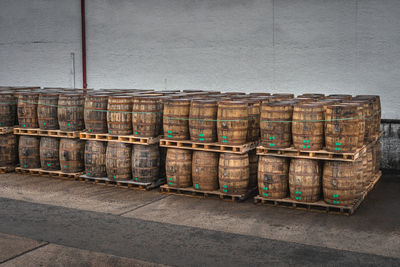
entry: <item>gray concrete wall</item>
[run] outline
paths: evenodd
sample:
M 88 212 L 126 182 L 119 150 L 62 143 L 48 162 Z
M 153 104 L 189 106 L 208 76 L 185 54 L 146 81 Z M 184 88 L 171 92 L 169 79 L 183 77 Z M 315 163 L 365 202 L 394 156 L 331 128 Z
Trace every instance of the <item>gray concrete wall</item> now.
M 199 1 L 179 0 L 87 0 L 88 84 L 95 88 L 108 87 L 172 89 L 202 88 L 206 89 L 280 92 L 284 91 L 298 93 L 311 92 L 366 94 L 381 94 L 383 103 L 383 119 L 400 119 L 400 106 L 398 102 L 400 95 L 398 76 L 400 70 L 400 1 L 396 0 L 208 0 Z M 80 41 L 80 0 L 1 0 L 0 8 L 0 84 L 9 85 L 73 86 L 71 53 L 75 53 L 76 83 L 78 88 L 82 85 Z
M 381 127 L 382 133 L 382 156 L 381 167 L 384 169 L 388 169 L 400 171 L 400 121 L 393 121 L 387 120 L 389 121 L 383 121 Z

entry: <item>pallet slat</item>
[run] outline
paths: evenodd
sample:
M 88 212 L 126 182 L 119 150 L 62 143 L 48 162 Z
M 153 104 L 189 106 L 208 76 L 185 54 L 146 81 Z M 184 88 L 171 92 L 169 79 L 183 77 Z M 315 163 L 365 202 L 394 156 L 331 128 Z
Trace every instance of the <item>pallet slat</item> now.
M 61 178 L 78 179 L 82 172 L 76 173 L 65 173 L 61 171 L 55 171 L 45 170 L 38 168 L 31 168 L 33 169 L 17 167 L 15 168 L 15 172 L 25 174 L 36 175 L 45 176 L 49 176 L 54 177 Z
M 158 137 L 139 137 L 131 135 L 120 135 L 100 134 L 84 132 L 81 132 L 79 136 L 81 137 L 79 138 L 84 140 L 103 141 L 116 141 L 126 143 L 135 144 L 148 145 L 155 144 L 159 143 L 160 138 Z
M 113 180 L 106 177 L 93 177 L 86 175 L 79 175 L 79 180 L 83 182 L 92 182 L 97 184 L 110 185 L 120 187 L 124 187 L 134 189 L 147 191 L 156 188 L 165 183 L 165 179 L 161 179 L 159 180 L 155 183 L 147 183 L 137 182 L 133 180 L 120 181 L 118 180 Z
M 380 139 L 380 135 L 375 138 L 375 140 L 365 145 L 361 148 L 354 152 L 342 153 L 326 151 L 326 150 L 311 151 L 294 149 L 294 147 L 286 148 L 271 148 L 262 146 L 258 146 L 256 150 L 258 155 L 263 155 L 281 157 L 295 158 L 312 159 L 320 160 L 341 161 L 351 162 L 356 160 L 360 158 L 364 152 L 366 152 L 367 148 L 371 146 L 376 143 Z
M 8 173 L 13 172 L 15 171 L 15 167 L 11 166 L 7 166 L 3 167 L 0 167 L 0 174 Z
M 206 151 L 215 152 L 225 152 L 239 154 L 243 154 L 248 152 L 256 148 L 259 143 L 258 141 L 252 142 L 247 143 L 242 145 L 226 145 L 218 143 L 207 143 L 195 142 L 187 140 L 182 140 L 184 141 L 179 140 L 161 139 L 160 142 L 160 146 L 170 148 L 176 148 L 192 150 Z
M 321 212 L 335 214 L 348 215 L 352 215 L 362 203 L 368 194 L 375 186 L 380 179 L 382 175 L 381 171 L 377 172 L 373 181 L 368 187 L 366 191 L 362 194 L 361 198 L 356 201 L 353 205 L 349 206 L 340 206 L 326 203 L 322 200 L 312 203 L 299 202 L 290 198 L 278 199 L 267 198 L 259 196 L 255 196 L 254 199 L 255 204 L 259 204 L 268 206 L 272 206 L 285 207 L 316 212 Z
M 9 133 L 13 133 L 14 127 L 0 127 L 0 135 L 9 134 Z
M 179 195 L 188 197 L 203 198 L 217 198 L 223 200 L 229 200 L 238 202 L 243 201 L 250 197 L 250 196 L 254 195 L 258 188 L 254 188 L 250 190 L 244 194 L 233 194 L 223 193 L 217 190 L 211 191 L 205 191 L 194 189 L 193 187 L 181 188 L 176 187 L 172 187 L 166 184 L 161 186 L 160 185 L 161 193 L 173 195 Z
M 57 137 L 66 138 L 79 138 L 79 131 L 71 131 L 51 130 L 44 130 L 37 128 L 14 128 L 14 134 L 20 135 L 41 136 Z

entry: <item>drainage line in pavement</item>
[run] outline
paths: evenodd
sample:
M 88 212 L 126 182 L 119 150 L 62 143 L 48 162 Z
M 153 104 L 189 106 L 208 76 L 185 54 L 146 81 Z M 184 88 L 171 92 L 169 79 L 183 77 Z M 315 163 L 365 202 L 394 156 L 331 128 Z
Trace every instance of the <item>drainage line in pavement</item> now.
M 169 195 L 167 196 L 165 196 L 160 198 L 156 200 L 151 201 L 147 203 L 137 207 L 131 210 L 123 212 L 123 213 L 117 215 L 117 216 L 121 216 L 133 211 L 137 210 L 138 209 L 148 205 L 156 202 L 166 198 L 171 196 Z
M 38 249 L 48 245 L 49 244 L 50 244 L 49 242 L 45 242 L 45 243 L 38 246 L 34 248 L 28 250 L 16 255 L 2 261 L 0 261 L 0 265 L 1 264 L 5 263 L 16 258 L 24 255 Z

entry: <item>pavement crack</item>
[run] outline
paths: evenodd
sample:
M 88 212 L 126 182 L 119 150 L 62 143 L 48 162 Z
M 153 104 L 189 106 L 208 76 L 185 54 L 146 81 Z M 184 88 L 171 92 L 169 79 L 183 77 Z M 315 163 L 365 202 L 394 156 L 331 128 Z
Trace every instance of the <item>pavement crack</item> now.
M 126 214 L 136 210 L 143 207 L 151 204 L 166 198 L 171 196 L 169 195 L 167 196 L 161 197 L 158 199 L 154 200 L 142 205 L 136 207 L 132 209 L 121 213 L 116 216 L 122 216 Z
M 19 254 L 13 256 L 9 258 L 2 261 L 0 261 L 0 265 L 5 263 L 9 261 L 19 257 L 36 250 L 46 246 L 51 243 L 49 242 L 45 242 L 45 243 L 31 249 L 25 251 Z

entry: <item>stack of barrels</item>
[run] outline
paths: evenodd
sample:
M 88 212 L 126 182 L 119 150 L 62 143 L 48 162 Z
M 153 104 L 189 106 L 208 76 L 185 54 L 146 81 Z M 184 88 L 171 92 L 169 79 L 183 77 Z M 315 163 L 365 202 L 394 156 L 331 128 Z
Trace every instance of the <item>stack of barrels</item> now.
M 366 146 L 366 152 L 360 152 L 361 156 L 352 162 L 336 161 L 322 161 L 311 159 L 286 158 L 270 156 L 260 156 L 258 168 L 258 187 L 260 196 L 268 198 L 289 198 L 302 202 L 313 202 L 323 199 L 326 203 L 341 205 L 350 205 L 359 199 L 379 170 L 380 148 L 380 142 L 376 140 L 380 132 L 380 103 L 379 96 L 371 95 L 361 95 L 353 97 L 349 95 L 335 95 L 325 96 L 321 94 L 304 94 L 296 98 L 272 99 L 262 102 L 260 120 L 261 144 L 271 149 L 287 148 L 292 147 L 297 150 L 316 151 L 324 149 L 329 152 L 340 153 L 359 151 L 361 147 Z

